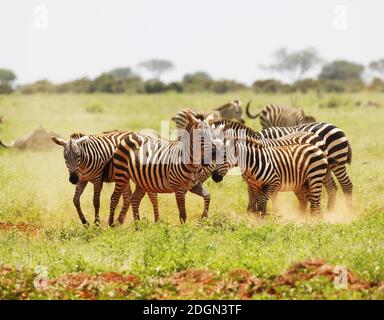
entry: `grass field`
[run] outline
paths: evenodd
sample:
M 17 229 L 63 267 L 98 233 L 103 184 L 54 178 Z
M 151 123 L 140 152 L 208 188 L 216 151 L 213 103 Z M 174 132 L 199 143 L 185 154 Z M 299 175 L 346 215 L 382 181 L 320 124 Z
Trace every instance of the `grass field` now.
M 112 129 L 140 130 L 146 128 L 160 129 L 160 121 L 169 119 L 180 108 L 186 106 L 199 110 L 208 110 L 232 99 L 253 100 L 253 113 L 267 103 L 296 104 L 320 121 L 333 123 L 344 130 L 353 147 L 353 162 L 348 169 L 354 186 L 354 212 L 347 212 L 340 190 L 335 212 L 326 212 L 318 219 L 300 216 L 296 211 L 297 202 L 293 194 L 288 193 L 279 195 L 280 211 L 272 214 L 262 222 L 246 214 L 247 198 L 246 188 L 239 175 L 229 175 L 219 185 L 210 180 L 206 184 L 211 194 L 210 217 L 201 223 L 199 219 L 203 208 L 203 200 L 195 195 L 187 194 L 187 224 L 180 226 L 174 195 L 159 195 L 161 223 L 153 224 L 152 208 L 147 197 L 143 198 L 139 231 L 133 227 L 130 209 L 124 227 L 112 229 L 107 227 L 109 199 L 114 185 L 104 185 L 101 210 L 102 227 L 85 229 L 81 225 L 72 202 L 74 188 L 69 182 L 61 148 L 39 152 L 0 149 L 0 299 L 55 298 L 247 298 L 260 299 L 293 298 L 297 299 L 384 298 L 384 161 L 384 108 L 355 106 L 355 102 L 372 100 L 384 106 L 384 94 L 362 93 L 318 96 L 314 94 L 280 95 L 256 95 L 247 91 L 224 95 L 204 94 L 124 95 L 23 95 L 0 96 L 0 116 L 4 116 L 4 123 L 0 125 L 0 139 L 5 142 L 22 137 L 40 125 L 65 137 L 74 132 L 96 133 Z M 336 288 L 333 283 L 335 265 L 346 266 L 350 272 L 348 289 Z M 93 221 L 92 189 L 89 185 L 82 198 L 82 205 L 89 221 Z M 33 284 L 41 268 L 47 268 L 48 289 L 38 291 Z M 258 120 L 248 120 L 247 125 L 259 130 Z M 337 108 L 321 107 L 335 103 Z

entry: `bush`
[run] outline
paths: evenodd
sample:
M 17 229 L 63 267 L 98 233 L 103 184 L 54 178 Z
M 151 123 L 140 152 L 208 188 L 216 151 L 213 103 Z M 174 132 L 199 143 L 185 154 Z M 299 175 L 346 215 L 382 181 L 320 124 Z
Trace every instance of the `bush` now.
M 231 91 L 235 91 L 240 90 L 245 88 L 245 85 L 242 84 L 232 80 L 221 80 L 217 81 L 214 81 L 212 86 L 212 90 L 213 92 L 221 94 L 224 93 Z
M 254 92 L 259 93 L 273 93 L 282 92 L 286 90 L 287 85 L 285 85 L 279 81 L 277 80 L 271 79 L 268 79 L 264 80 L 258 80 L 253 83 L 252 87 Z
M 89 79 L 85 77 L 76 80 L 57 85 L 54 90 L 58 93 L 72 92 L 75 93 L 87 93 L 91 92 L 91 90 L 92 80 Z
M 97 103 L 94 103 L 89 105 L 85 107 L 86 112 L 91 113 L 102 113 L 103 111 L 103 110 L 102 106 Z
M 297 81 L 292 86 L 294 91 L 299 91 L 303 93 L 307 93 L 309 91 L 317 91 L 319 88 L 319 84 L 318 80 L 310 78 L 306 79 L 305 79 Z
M 26 85 L 20 87 L 20 91 L 24 94 L 44 93 L 52 93 L 55 91 L 55 87 L 52 83 L 47 80 L 39 80 L 41 81 L 37 81 L 34 83 Z
M 375 78 L 369 86 L 368 89 L 370 90 L 384 92 L 384 81 L 379 78 Z
M 187 92 L 194 92 L 207 91 L 211 88 L 213 81 L 209 75 L 207 73 L 203 72 L 196 72 L 192 74 L 186 74 L 183 78 L 182 80 L 183 90 Z
M 145 82 L 144 87 L 145 93 L 151 93 L 149 94 L 164 92 L 166 89 L 166 85 L 165 87 L 164 83 L 159 80 L 156 79 L 152 79 Z
M 13 92 L 13 90 L 10 84 L 8 83 L 0 83 L 0 94 L 9 94 Z
M 167 91 L 173 91 L 179 93 L 183 92 L 183 86 L 181 82 L 173 82 L 169 84 L 168 84 L 166 88 Z

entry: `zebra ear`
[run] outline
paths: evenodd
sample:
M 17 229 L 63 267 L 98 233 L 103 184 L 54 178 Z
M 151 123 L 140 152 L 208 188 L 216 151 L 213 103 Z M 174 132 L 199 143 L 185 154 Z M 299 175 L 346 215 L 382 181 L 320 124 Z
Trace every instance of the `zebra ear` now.
M 76 140 L 73 140 L 73 142 L 74 142 L 79 145 L 80 145 L 86 141 L 89 137 L 90 136 L 84 136 Z
M 192 123 L 193 127 L 197 127 L 198 121 L 199 120 L 195 118 L 191 113 L 187 113 L 187 121 L 191 123 Z
M 60 146 L 65 147 L 65 146 L 68 142 L 60 138 L 55 137 L 51 137 L 51 140 L 56 144 Z
M 211 114 L 207 116 L 205 120 L 208 124 L 212 122 L 214 122 L 214 116 L 215 115 Z

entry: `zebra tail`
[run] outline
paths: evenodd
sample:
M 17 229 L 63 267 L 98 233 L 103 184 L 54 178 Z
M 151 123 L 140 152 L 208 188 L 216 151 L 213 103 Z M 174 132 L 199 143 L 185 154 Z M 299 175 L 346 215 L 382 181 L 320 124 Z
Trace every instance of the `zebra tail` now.
M 105 182 L 111 182 L 113 177 L 113 158 L 111 158 L 105 165 L 103 169 L 102 176 L 102 181 Z
M 350 144 L 348 141 L 348 150 L 347 159 L 347 163 L 351 165 L 352 161 L 352 149 Z
M 257 118 L 260 114 L 260 112 L 255 115 L 252 115 L 249 110 L 252 100 L 251 100 L 247 103 L 246 108 L 246 114 L 249 118 L 253 119 Z

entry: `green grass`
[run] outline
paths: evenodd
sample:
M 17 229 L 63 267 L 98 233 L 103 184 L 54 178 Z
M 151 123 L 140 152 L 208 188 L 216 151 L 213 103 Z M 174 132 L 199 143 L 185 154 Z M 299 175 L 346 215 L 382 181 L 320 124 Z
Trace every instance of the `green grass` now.
M 72 203 L 73 187 L 68 181 L 68 175 L 60 147 L 46 152 L 36 152 L 0 149 L 0 222 L 29 223 L 41 228 L 41 232 L 31 234 L 15 231 L 0 231 L 0 264 L 23 269 L 14 276 L 22 282 L 22 274 L 33 276 L 33 271 L 37 265 L 47 266 L 50 279 L 72 272 L 95 274 L 110 271 L 136 275 L 144 279 L 164 277 L 184 269 L 204 269 L 224 275 L 234 269 L 246 269 L 257 278 L 271 279 L 286 271 L 292 263 L 310 258 L 322 258 L 328 263 L 347 266 L 362 278 L 378 283 L 384 282 L 384 209 L 383 205 L 384 139 L 384 109 L 355 107 L 355 102 L 370 100 L 384 104 L 384 95 L 367 93 L 317 96 L 313 94 L 283 95 L 255 95 L 247 91 L 226 95 L 202 94 L 189 95 L 179 94 L 129 96 L 125 95 L 64 95 L 0 96 L 0 115 L 4 116 L 5 123 L 0 125 L 0 139 L 5 142 L 22 137 L 40 125 L 65 137 L 74 132 L 96 133 L 112 129 L 139 130 L 146 128 L 160 129 L 160 121 L 169 119 L 179 109 L 186 106 L 199 110 L 208 110 L 238 97 L 245 103 L 249 99 L 253 100 L 253 113 L 267 103 L 289 104 L 293 101 L 319 120 L 333 123 L 344 130 L 353 147 L 353 162 L 348 170 L 354 184 L 355 208 L 353 213 L 345 211 L 342 193 L 338 193 L 337 210 L 313 221 L 296 213 L 296 199 L 289 193 L 279 195 L 280 215 L 273 215 L 261 223 L 245 214 L 247 203 L 246 187 L 239 176 L 227 176 L 220 185 L 208 180 L 206 185 L 212 196 L 209 220 L 200 223 L 199 218 L 203 208 L 203 200 L 195 195 L 187 194 L 187 225 L 180 225 L 174 195 L 159 195 L 161 223 L 153 224 L 152 208 L 147 197 L 143 199 L 141 210 L 142 221 L 138 230 L 134 229 L 130 210 L 124 227 L 113 229 L 107 227 L 109 199 L 114 185 L 104 185 L 101 210 L 102 228 L 82 228 Z M 360 293 L 338 290 L 325 281 L 315 279 L 282 295 L 288 298 L 381 298 L 379 291 Z M 82 206 L 89 220 L 93 222 L 92 189 L 90 185 L 82 197 Z M 137 289 L 133 298 L 152 298 L 151 280 L 147 280 L 146 285 Z M 2 298 L 21 298 L 11 288 Z M 259 130 L 258 120 L 248 120 L 247 125 Z M 330 109 L 319 107 L 337 101 L 338 107 Z M 31 297 L 53 297 L 32 291 Z M 98 112 L 89 112 L 90 106 L 97 106 Z M 256 293 L 253 298 L 272 298 Z M 222 293 L 213 298 L 226 298 L 231 297 Z M 4 284 L 0 281 L 0 289 L 6 292 Z M 109 298 L 100 293 L 98 298 Z M 307 290 L 308 285 L 314 288 Z

